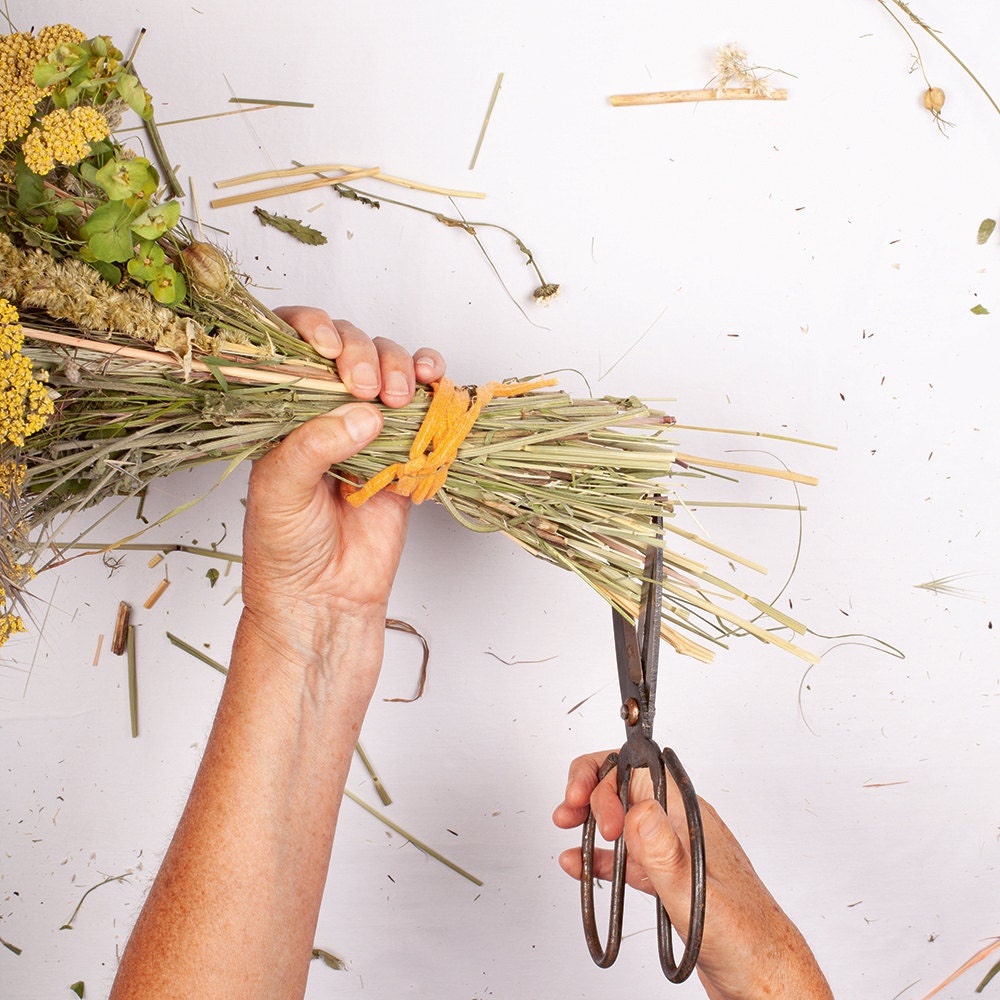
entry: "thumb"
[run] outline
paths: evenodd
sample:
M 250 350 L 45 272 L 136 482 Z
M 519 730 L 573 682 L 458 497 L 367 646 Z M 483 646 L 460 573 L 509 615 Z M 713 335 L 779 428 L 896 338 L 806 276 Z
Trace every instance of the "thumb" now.
M 643 868 L 654 892 L 658 895 L 679 933 L 685 936 L 689 919 L 690 893 L 690 863 L 687 852 L 660 805 L 654 800 L 647 800 L 632 807 L 626 815 L 625 836 L 630 861 L 637 863 Z
M 384 425 L 378 407 L 365 403 L 347 403 L 330 412 L 307 421 L 295 429 L 274 449 L 254 464 L 254 478 L 264 486 L 272 507 L 278 505 L 297 508 L 308 503 L 317 485 L 331 467 L 353 456 L 378 435 Z

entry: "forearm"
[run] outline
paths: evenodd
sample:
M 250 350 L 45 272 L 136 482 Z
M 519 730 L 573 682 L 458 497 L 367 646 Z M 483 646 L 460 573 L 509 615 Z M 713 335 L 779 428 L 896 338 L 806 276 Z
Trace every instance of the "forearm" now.
M 300 997 L 303 992 L 339 807 L 355 744 L 381 661 L 384 615 L 374 608 L 368 614 L 332 618 L 295 642 L 260 627 L 245 613 L 236 637 L 230 670 L 213 729 L 184 814 L 122 960 L 111 999 L 198 996 L 204 998 Z

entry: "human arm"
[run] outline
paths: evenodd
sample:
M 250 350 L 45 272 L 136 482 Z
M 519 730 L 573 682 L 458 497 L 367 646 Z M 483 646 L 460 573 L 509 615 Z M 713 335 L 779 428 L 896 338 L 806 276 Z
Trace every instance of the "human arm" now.
M 831 991 L 805 939 L 765 887 L 739 843 L 711 805 L 699 799 L 704 829 L 707 865 L 706 921 L 697 968 L 709 1000 L 833 1000 Z M 677 787 L 668 781 L 667 815 L 652 796 L 648 773 L 633 773 L 633 805 L 625 815 L 615 785 L 616 770 L 598 783 L 598 770 L 607 755 L 602 753 L 579 757 L 571 764 L 565 797 L 552 815 L 555 825 L 566 830 L 582 825 L 592 808 L 602 837 L 611 842 L 624 830 L 628 850 L 627 883 L 648 893 L 659 895 L 680 937 L 686 937 L 690 895 L 690 860 L 683 806 Z M 577 848 L 562 852 L 559 864 L 575 879 L 581 876 L 581 850 Z M 595 878 L 610 879 L 612 869 L 611 851 L 599 849 L 595 854 Z
M 366 446 L 382 430 L 380 411 L 365 403 L 352 403 L 305 423 L 254 465 L 250 478 L 244 531 L 243 610 L 217 715 L 186 808 L 122 958 L 110 1000 L 170 998 L 297 998 L 303 995 L 338 812 L 357 736 L 380 670 L 387 600 L 404 541 L 409 501 L 387 492 L 357 508 L 345 503 L 327 469 Z M 444 363 L 435 351 L 419 351 L 415 362 L 392 341 L 371 341 L 346 322 L 333 324 L 318 310 L 292 309 L 283 314 L 324 355 L 337 358 L 341 376 L 356 396 L 400 407 L 412 398 L 415 381 L 430 381 L 443 375 Z

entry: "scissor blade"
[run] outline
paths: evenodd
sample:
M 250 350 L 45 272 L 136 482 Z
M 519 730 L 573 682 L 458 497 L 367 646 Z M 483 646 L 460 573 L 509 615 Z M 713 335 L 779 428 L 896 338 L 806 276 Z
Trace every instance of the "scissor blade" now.
M 644 690 L 643 664 L 638 633 L 634 625 L 617 610 L 612 610 L 612 617 L 620 689 L 623 705 L 632 697 L 638 701 Z

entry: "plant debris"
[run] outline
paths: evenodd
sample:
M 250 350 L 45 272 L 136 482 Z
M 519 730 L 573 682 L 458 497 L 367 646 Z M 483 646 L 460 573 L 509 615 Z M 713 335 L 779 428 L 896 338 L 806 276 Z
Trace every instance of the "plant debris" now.
M 272 214 L 257 206 L 253 211 L 263 225 L 272 227 L 291 236 L 303 244 L 312 245 L 325 245 L 328 241 L 326 236 L 320 231 L 298 220 L 285 216 Z
M 415 838 L 401 827 L 347 789 L 345 789 L 344 795 L 350 799 L 389 828 L 403 837 L 419 850 L 443 864 L 450 869 L 478 886 L 482 886 L 483 882 L 421 841 Z
M 427 640 L 415 627 L 404 621 L 395 619 L 385 619 L 385 629 L 392 631 L 397 631 L 414 636 L 421 642 L 423 653 L 416 694 L 409 698 L 398 697 L 382 699 L 391 703 L 412 703 L 423 696 L 427 678 L 427 671 L 429 660 L 429 646 Z
M 119 605 L 111 646 L 112 653 L 119 656 L 124 654 L 126 650 L 128 629 L 130 624 L 131 607 L 127 602 L 121 601 Z
M 324 965 L 336 971 L 347 971 L 347 966 L 346 961 L 321 948 L 313 948 L 311 956 L 313 960 L 318 960 L 322 961 Z
M 87 889 L 83 894 L 69 918 L 60 928 L 60 930 L 67 930 L 72 929 L 72 926 L 82 907 L 85 900 L 93 891 L 113 882 L 125 882 L 129 876 L 133 874 L 132 869 L 119 875 L 108 877 Z

